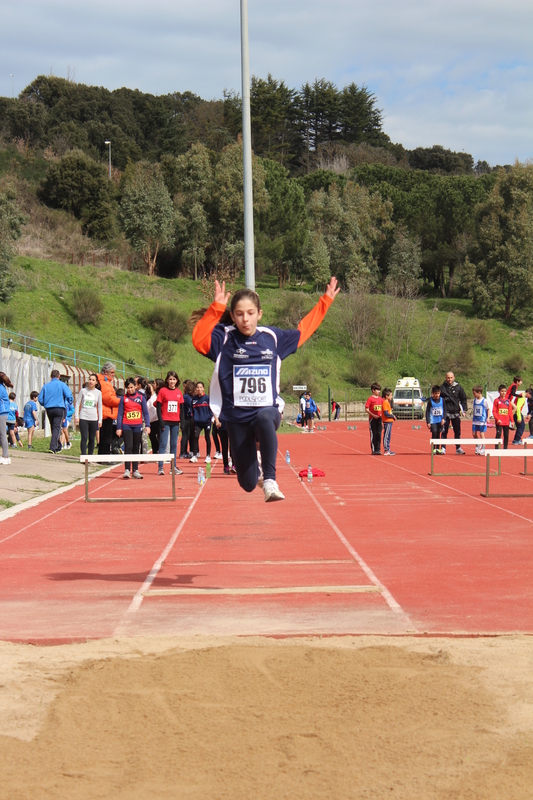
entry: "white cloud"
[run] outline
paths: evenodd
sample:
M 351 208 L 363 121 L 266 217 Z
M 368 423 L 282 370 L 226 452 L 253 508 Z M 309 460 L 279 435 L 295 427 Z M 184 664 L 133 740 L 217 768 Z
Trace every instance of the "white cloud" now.
M 533 85 L 533 4 L 524 0 L 422 0 L 377 0 L 373 3 L 344 0 L 249 0 L 251 72 L 264 77 L 269 72 L 295 88 L 320 76 L 342 85 L 351 81 L 369 86 L 385 116 L 385 129 L 393 139 L 409 147 L 439 143 L 500 164 L 533 156 L 531 140 Z M 139 0 L 78 0 L 77 4 L 63 0 L 23 0 L 3 6 L 0 48 L 0 94 L 11 95 L 10 72 L 14 72 L 16 93 L 37 76 L 53 69 L 55 75 L 66 76 L 68 66 L 75 67 L 77 81 L 115 88 L 124 86 L 158 94 L 189 90 L 207 98 L 220 97 L 224 88 L 240 88 L 239 0 L 154 0 L 148 4 Z

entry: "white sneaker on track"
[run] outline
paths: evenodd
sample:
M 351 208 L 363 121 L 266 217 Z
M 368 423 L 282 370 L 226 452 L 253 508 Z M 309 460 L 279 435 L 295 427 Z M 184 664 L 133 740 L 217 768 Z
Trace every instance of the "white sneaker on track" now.
M 284 495 L 281 492 L 276 481 L 272 479 L 265 479 L 263 482 L 263 489 L 265 497 L 265 502 L 271 502 L 285 499 Z

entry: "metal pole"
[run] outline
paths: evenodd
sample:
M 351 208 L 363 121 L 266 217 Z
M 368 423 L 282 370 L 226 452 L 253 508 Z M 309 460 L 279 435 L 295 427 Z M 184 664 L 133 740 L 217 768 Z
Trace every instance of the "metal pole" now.
M 241 0 L 241 63 L 242 85 L 242 129 L 243 151 L 244 211 L 244 248 L 245 270 L 245 284 L 248 289 L 255 290 L 254 236 L 253 217 L 252 161 L 251 139 L 250 90 L 248 31 L 248 7 L 247 0 Z

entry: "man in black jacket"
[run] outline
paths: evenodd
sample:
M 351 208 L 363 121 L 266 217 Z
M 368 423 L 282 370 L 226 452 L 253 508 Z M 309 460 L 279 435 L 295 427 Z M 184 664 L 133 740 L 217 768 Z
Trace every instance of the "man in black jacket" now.
M 450 422 L 452 425 L 455 439 L 461 439 L 461 416 L 465 416 L 468 409 L 467 398 L 466 394 L 462 386 L 455 381 L 454 372 L 448 371 L 445 380 L 441 387 L 441 396 L 444 398 L 446 406 L 446 418 L 442 434 L 441 435 L 441 440 L 447 438 Z M 456 455 L 464 455 L 465 451 L 458 445 L 456 445 Z M 445 447 L 440 449 L 445 453 Z

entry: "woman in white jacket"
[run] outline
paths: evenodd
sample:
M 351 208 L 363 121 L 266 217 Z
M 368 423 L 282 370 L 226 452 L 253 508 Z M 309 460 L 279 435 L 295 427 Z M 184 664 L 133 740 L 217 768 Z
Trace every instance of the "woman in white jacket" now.
M 75 422 L 79 425 L 81 436 L 81 455 L 87 455 L 87 441 L 88 443 L 88 455 L 93 455 L 96 435 L 97 431 L 102 425 L 102 397 L 100 389 L 98 388 L 98 376 L 94 373 L 89 376 L 87 387 L 81 389 L 77 397 L 75 407 Z

